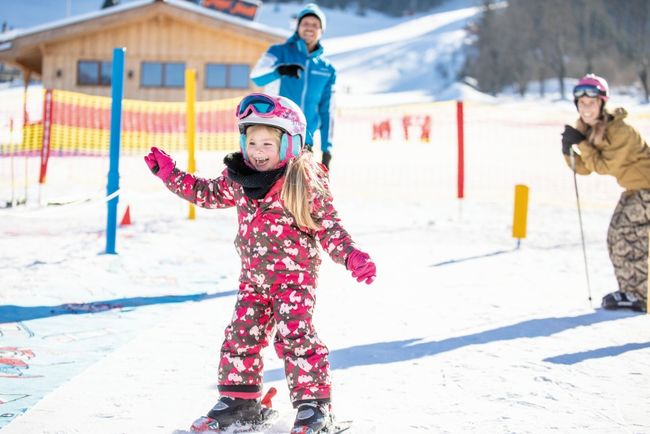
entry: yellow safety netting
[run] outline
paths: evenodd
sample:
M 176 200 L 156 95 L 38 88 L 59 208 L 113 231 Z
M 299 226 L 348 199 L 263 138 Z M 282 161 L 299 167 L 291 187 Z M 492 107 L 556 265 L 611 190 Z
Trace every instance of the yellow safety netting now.
M 58 90 L 52 90 L 51 110 L 44 110 L 43 119 L 23 125 L 22 134 L 0 135 L 0 151 L 4 154 L 14 154 L 39 153 L 42 147 L 44 124 L 50 126 L 50 155 L 107 155 L 109 151 L 111 116 L 111 98 Z M 186 102 L 156 102 L 124 99 L 122 105 L 121 152 L 125 154 L 140 154 L 155 145 L 170 151 L 186 150 Z M 233 150 L 238 148 L 238 134 L 233 113 L 239 98 L 197 102 L 195 106 L 196 119 L 195 150 Z M 9 122 L 0 122 L 0 128 Z

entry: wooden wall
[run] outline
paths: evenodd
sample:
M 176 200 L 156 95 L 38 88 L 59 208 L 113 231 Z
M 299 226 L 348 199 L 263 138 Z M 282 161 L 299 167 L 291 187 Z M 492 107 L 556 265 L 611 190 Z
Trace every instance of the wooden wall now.
M 205 63 L 231 63 L 248 64 L 252 69 L 260 56 L 266 51 L 271 43 L 277 43 L 279 38 L 274 41 L 267 36 L 256 38 L 248 28 L 244 33 L 231 25 L 221 25 L 212 19 L 209 25 L 198 20 L 194 23 L 178 19 L 166 14 L 152 13 L 136 20 L 95 31 L 90 26 L 88 31 L 53 43 L 46 43 L 41 46 L 43 57 L 43 69 L 42 80 L 45 87 L 106 96 L 110 96 L 110 86 L 77 86 L 77 60 L 99 60 L 110 61 L 114 47 L 126 47 L 125 68 L 125 98 L 161 101 L 181 101 L 185 99 L 184 88 L 141 88 L 140 83 L 140 70 L 142 61 L 184 62 L 186 67 L 197 70 L 197 100 L 208 100 L 235 97 L 256 89 L 253 85 L 248 89 L 205 89 Z

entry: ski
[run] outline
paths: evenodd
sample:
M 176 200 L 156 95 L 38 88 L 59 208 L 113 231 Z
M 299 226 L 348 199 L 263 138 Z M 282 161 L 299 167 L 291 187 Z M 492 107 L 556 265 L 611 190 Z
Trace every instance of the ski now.
M 352 421 L 342 421 L 338 423 L 337 423 L 335 427 L 336 430 L 332 434 L 337 434 L 345 432 L 351 429 L 352 427 Z
M 331 426 L 319 431 L 318 433 L 308 427 L 300 427 L 299 429 L 295 429 L 290 432 L 290 434 L 338 434 L 346 432 L 352 428 L 352 421 L 347 420 L 345 421 L 336 422 Z
M 208 416 L 203 416 L 194 421 L 189 431 L 192 433 L 213 434 L 234 434 L 260 432 L 271 428 L 275 420 L 279 418 L 279 413 L 272 408 L 272 399 L 278 391 L 272 386 L 261 401 L 262 409 L 259 418 L 255 423 L 245 424 L 239 424 L 233 425 L 223 428 L 219 427 L 218 422 Z
M 202 416 L 195 421 L 190 428 L 190 433 L 213 434 L 230 434 L 261 433 L 272 429 L 275 422 L 279 417 L 279 412 L 272 408 L 272 398 L 276 395 L 277 391 L 275 388 L 271 387 L 261 401 L 262 409 L 258 420 L 253 423 L 241 424 L 236 424 L 225 427 L 220 427 L 217 421 L 207 416 Z M 329 426 L 317 432 L 308 427 L 293 428 L 289 434 L 337 434 L 346 433 L 352 427 L 352 420 L 345 420 L 347 421 L 334 422 Z
M 277 411 L 271 410 L 264 420 L 258 423 L 252 424 L 234 425 L 224 428 L 219 428 L 217 423 L 213 419 L 204 416 L 195 421 L 190 429 L 190 433 L 215 434 L 233 434 L 252 433 L 263 432 L 266 430 L 271 428 L 278 415 Z

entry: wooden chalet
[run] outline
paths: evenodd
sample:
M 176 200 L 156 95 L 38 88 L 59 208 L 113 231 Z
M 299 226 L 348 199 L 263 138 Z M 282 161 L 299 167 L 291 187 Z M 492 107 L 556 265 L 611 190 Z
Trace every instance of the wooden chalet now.
M 111 71 L 113 48 L 126 47 L 124 93 L 125 98 L 155 101 L 181 101 L 185 99 L 184 86 L 185 69 L 190 68 L 197 70 L 197 100 L 208 100 L 235 97 L 256 89 L 249 80 L 250 70 L 270 45 L 283 41 L 290 35 L 287 31 L 269 27 L 253 21 L 183 0 L 138 0 L 35 27 L 0 34 L 0 61 L 21 68 L 26 84 L 30 78 L 40 78 L 44 87 L 110 97 Z

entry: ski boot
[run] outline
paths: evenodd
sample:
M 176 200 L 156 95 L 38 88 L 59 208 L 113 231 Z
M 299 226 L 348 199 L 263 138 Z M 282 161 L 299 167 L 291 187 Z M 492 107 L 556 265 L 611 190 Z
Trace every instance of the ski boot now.
M 306 434 L 329 433 L 331 428 L 334 426 L 332 413 L 330 404 L 328 402 L 316 401 L 301 403 L 297 408 L 297 415 L 292 429 L 290 434 Z
M 277 412 L 271 408 L 271 398 L 276 394 L 276 388 L 271 388 L 267 393 L 262 401 L 255 399 L 244 399 L 222 396 L 212 409 L 208 412 L 206 416 L 201 417 L 192 424 L 190 431 L 194 433 L 219 433 L 230 427 L 235 426 L 234 432 L 242 432 L 251 431 L 267 424 L 277 417 Z
M 615 309 L 628 308 L 634 311 L 642 312 L 646 312 L 647 307 L 647 303 L 634 294 L 629 292 L 616 291 L 604 296 L 601 304 L 603 308 L 611 310 Z

